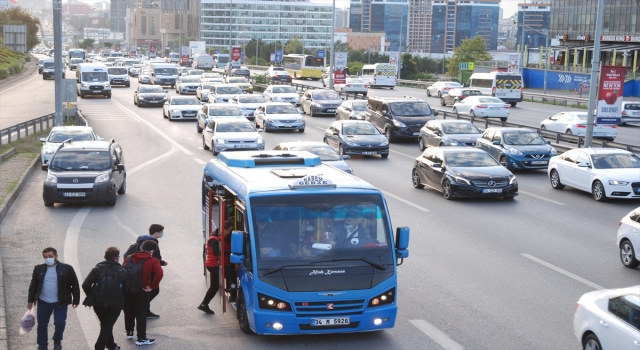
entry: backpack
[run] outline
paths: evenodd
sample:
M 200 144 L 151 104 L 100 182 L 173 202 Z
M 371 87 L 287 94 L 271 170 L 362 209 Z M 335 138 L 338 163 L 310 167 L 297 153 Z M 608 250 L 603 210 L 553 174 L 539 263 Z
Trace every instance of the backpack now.
M 140 250 L 140 244 L 137 242 L 136 242 L 129 246 L 129 247 L 125 253 L 124 254 L 124 259 L 128 259 L 132 254 L 134 254 Z
M 144 286 L 143 285 L 142 276 L 143 265 L 145 261 L 149 259 L 148 257 L 147 259 L 143 259 L 136 262 L 129 260 L 127 262 L 123 267 L 126 273 L 126 279 L 123 288 L 125 292 L 129 293 L 133 293 L 140 292 Z
M 121 306 L 122 304 L 123 296 L 122 291 L 123 285 L 120 279 L 123 271 L 121 269 L 101 267 L 98 276 L 97 281 L 95 282 L 92 290 L 94 295 L 94 304 L 106 307 L 110 305 Z

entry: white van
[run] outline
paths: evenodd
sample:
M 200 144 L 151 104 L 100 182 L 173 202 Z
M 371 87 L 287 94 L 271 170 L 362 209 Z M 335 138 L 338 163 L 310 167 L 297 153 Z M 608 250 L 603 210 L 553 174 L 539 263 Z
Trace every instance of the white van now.
M 170 85 L 172 88 L 175 87 L 176 81 L 178 77 L 178 72 L 177 67 L 174 63 L 156 62 L 150 62 L 150 68 L 151 72 L 150 77 L 150 83 L 153 85 Z
M 377 64 L 364 65 L 360 73 L 360 78 L 368 82 L 371 89 L 372 88 L 378 88 L 387 87 L 392 89 L 396 86 L 397 82 L 397 66 L 392 64 L 384 63 L 375 63 Z
M 105 64 L 97 63 L 79 63 L 76 71 L 77 89 L 77 95 L 83 98 L 87 95 L 101 95 L 111 99 L 111 86 L 109 80 L 109 76 L 107 68 Z
M 168 56 L 167 57 L 167 62 L 170 63 L 176 63 L 174 64 L 180 63 L 181 59 L 180 54 L 176 52 L 170 52 Z
M 506 103 L 510 103 L 512 107 L 516 106 L 517 102 L 522 102 L 523 98 L 523 83 L 522 76 L 516 73 L 496 72 L 492 72 L 488 73 L 473 73 L 464 87 L 474 88 L 482 91 L 483 95 L 492 96 L 499 98 Z
M 207 54 L 194 54 L 193 59 L 192 67 L 196 69 L 201 69 L 208 70 L 212 69 L 213 63 L 213 57 Z
M 130 83 L 127 66 L 119 66 L 117 67 L 107 67 L 107 72 L 108 70 L 110 84 L 113 86 L 118 85 L 123 85 L 130 88 Z

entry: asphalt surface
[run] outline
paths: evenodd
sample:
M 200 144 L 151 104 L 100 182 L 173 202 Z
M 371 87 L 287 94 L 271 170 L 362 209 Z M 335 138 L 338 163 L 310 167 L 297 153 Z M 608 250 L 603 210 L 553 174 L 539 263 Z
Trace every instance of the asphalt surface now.
M 220 304 L 211 305 L 217 315 L 207 316 L 195 309 L 206 291 L 201 262 L 200 181 L 203 167 L 213 154 L 203 150 L 193 122 L 170 122 L 162 117 L 161 108 L 136 108 L 131 100 L 137 81 L 129 88 L 114 88 L 112 99 L 88 98 L 77 103 L 95 131 L 106 139 L 115 138 L 124 148 L 128 178 L 127 194 L 119 196 L 115 207 L 57 204 L 52 208 L 44 208 L 41 195 L 45 172 L 34 172 L 0 227 L 0 250 L 6 271 L 7 323 L 17 325 L 25 310 L 27 288 L 33 264 L 41 263 L 40 251 L 49 244 L 59 249 L 61 260 L 74 264 L 83 277 L 101 259 L 106 246 L 115 245 L 124 249 L 152 223 L 162 223 L 166 228 L 161 243 L 163 257 L 169 262 L 158 298 L 152 303 L 152 310 L 162 316 L 149 322 L 148 336 L 157 339 L 156 349 L 245 349 L 280 348 L 287 349 L 340 347 L 382 349 L 456 349 L 577 349 L 580 345 L 573 334 L 572 319 L 576 301 L 583 293 L 600 288 L 627 287 L 640 279 L 640 271 L 622 267 L 614 241 L 619 219 L 640 204 L 636 201 L 595 202 L 589 194 L 567 188 L 561 191 L 551 189 L 545 171 L 518 172 L 520 195 L 510 202 L 500 199 L 446 201 L 437 191 L 413 189 L 410 175 L 414 159 L 421 153 L 414 142 L 392 144 L 389 159 L 354 157 L 347 161 L 357 175 L 384 190 L 393 225 L 411 227 L 410 257 L 399 267 L 398 316 L 395 329 L 372 333 L 319 336 L 262 337 L 245 335 L 239 330 L 233 313 L 222 315 Z M 71 349 L 87 348 L 94 343 L 98 324 L 89 309 L 71 310 L 64 343 Z M 306 133 L 288 132 L 263 133 L 268 149 L 280 142 L 300 140 L 322 141 L 322 134 L 333 118 L 306 118 Z M 23 349 L 35 346 L 35 334 L 17 336 L 17 327 L 9 329 L 10 348 Z M 128 350 L 136 346 L 125 339 L 122 317 L 115 326 L 116 342 Z M 403 88 L 396 88 L 382 93 L 403 93 Z M 532 107 L 541 110 L 544 105 L 536 104 Z

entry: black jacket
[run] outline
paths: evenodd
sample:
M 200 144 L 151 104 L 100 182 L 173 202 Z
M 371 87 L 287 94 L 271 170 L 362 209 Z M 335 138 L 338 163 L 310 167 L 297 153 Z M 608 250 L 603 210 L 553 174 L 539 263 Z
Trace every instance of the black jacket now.
M 152 256 L 156 258 L 160 261 L 161 266 L 165 266 L 167 264 L 166 263 L 162 258 L 160 250 L 159 243 L 158 239 L 155 238 L 149 235 L 141 235 L 136 239 L 136 243 L 138 243 L 138 251 L 140 251 L 143 242 L 147 240 L 152 240 L 156 242 L 156 244 L 158 244 L 157 248 L 153 250 L 153 254 Z
M 97 302 L 93 289 L 94 285 L 100 276 L 100 270 L 104 268 L 118 271 L 118 282 L 124 284 L 126 277 L 126 271 L 122 268 L 121 264 L 116 261 L 105 260 L 105 261 L 98 263 L 91 271 L 85 279 L 82 285 L 82 288 L 87 297 L 83 303 L 86 306 L 94 306 Z M 118 302 L 114 305 L 122 309 L 124 305 L 124 297 L 122 293 L 117 296 Z
M 75 272 L 72 266 L 61 262 L 57 262 L 56 266 L 58 290 L 58 304 L 61 306 L 65 306 L 70 304 L 77 305 L 79 304 L 80 294 L 80 286 Z M 28 299 L 28 303 L 36 303 L 42 290 L 43 283 L 47 268 L 46 264 L 43 263 L 35 266 L 33 272 L 29 288 Z

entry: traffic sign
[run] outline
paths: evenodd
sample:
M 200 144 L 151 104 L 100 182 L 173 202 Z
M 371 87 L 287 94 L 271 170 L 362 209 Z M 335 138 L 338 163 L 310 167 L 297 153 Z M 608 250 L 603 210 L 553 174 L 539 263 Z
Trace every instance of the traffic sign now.
M 324 58 L 325 56 L 325 50 L 318 50 L 317 53 L 317 57 L 320 58 Z
M 474 62 L 459 62 L 459 70 L 472 71 L 474 70 Z

